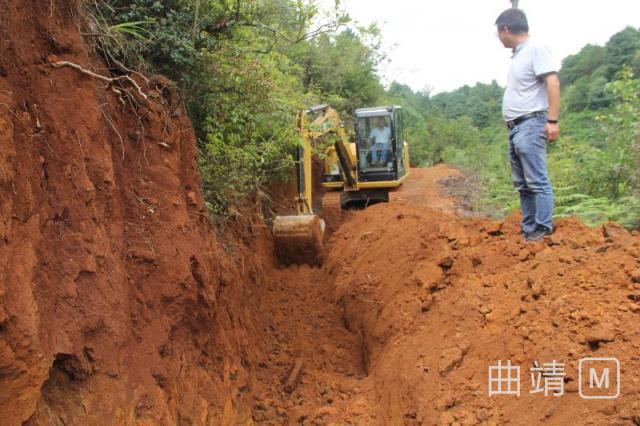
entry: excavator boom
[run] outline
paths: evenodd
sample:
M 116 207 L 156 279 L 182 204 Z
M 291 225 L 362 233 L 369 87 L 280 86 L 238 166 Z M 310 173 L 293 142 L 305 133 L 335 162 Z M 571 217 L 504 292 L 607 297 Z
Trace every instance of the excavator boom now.
M 339 158 L 341 172 L 346 185 L 350 183 L 355 186 L 357 181 L 355 159 L 348 149 L 348 143 L 337 111 L 327 105 L 318 105 L 299 113 L 297 126 L 301 135 L 301 142 L 296 151 L 296 169 L 297 191 L 296 201 L 297 215 L 277 216 L 274 222 L 273 231 L 276 256 L 283 265 L 300 264 L 321 265 L 323 260 L 323 243 L 325 222 L 313 212 L 312 191 L 312 158 L 314 146 L 324 146 L 332 144 L 335 148 Z

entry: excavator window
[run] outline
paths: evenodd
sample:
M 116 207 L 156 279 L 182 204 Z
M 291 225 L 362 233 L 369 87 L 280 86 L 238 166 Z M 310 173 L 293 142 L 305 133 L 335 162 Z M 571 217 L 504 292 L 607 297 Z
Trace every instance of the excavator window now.
M 369 117 L 359 117 L 357 123 L 357 130 L 358 160 L 360 171 L 392 171 L 394 158 L 393 151 L 393 136 L 390 116 L 371 116 Z

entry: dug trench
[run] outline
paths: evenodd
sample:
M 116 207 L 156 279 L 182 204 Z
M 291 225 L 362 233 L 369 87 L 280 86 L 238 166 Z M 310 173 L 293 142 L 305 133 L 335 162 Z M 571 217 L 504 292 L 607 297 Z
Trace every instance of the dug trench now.
M 519 234 L 518 214 L 500 221 L 460 214 L 468 198 L 460 202 L 446 195 L 446 182 L 465 180 L 459 171 L 443 165 L 427 169 L 415 169 L 404 187 L 391 195 L 392 202 L 345 214 L 328 243 L 329 256 L 322 270 L 304 267 L 274 271 L 271 292 L 281 302 L 264 304 L 275 338 L 268 337 L 273 357 L 282 369 L 275 379 L 268 367 L 258 389 L 254 416 L 255 422 L 319 424 L 639 424 L 639 415 L 640 311 L 640 242 L 637 233 L 632 234 L 612 223 L 591 229 L 575 218 L 558 219 L 555 234 L 539 243 L 525 243 Z M 584 399 L 588 382 L 579 383 L 580 358 L 616 358 L 620 364 L 620 395 L 614 399 Z M 520 395 L 489 395 L 488 370 L 500 361 L 521 367 Z M 531 380 L 530 368 L 555 361 L 563 366 L 561 390 L 537 392 Z M 281 388 L 296 358 L 304 361 L 299 383 L 293 392 Z
M 526 245 L 518 234 L 517 214 L 500 221 L 460 216 L 460 204 L 442 192 L 439 183 L 461 174 L 446 166 L 412 170 L 411 177 L 389 202 L 355 212 L 325 211 L 330 229 L 324 266 L 278 267 L 268 227 L 260 218 L 264 201 L 247 202 L 250 208 L 228 221 L 225 231 L 217 230 L 208 218 L 200 190 L 193 130 L 172 84 L 161 77 L 132 75 L 145 97 L 128 80 L 109 85 L 75 68 L 52 66 L 66 61 L 103 76 L 112 75 L 77 31 L 83 19 L 80 1 L 0 0 L 0 100 L 0 418 L 3 424 L 532 424 L 640 424 L 640 237 L 612 224 L 590 228 L 574 218 L 558 219 L 556 232 L 542 242 Z M 584 400 L 580 395 L 578 360 L 587 357 L 617 357 L 621 366 L 620 397 L 608 400 Z M 521 366 L 521 395 L 489 395 L 488 368 L 500 360 Z M 564 364 L 562 396 L 532 392 L 529 367 L 555 360 Z

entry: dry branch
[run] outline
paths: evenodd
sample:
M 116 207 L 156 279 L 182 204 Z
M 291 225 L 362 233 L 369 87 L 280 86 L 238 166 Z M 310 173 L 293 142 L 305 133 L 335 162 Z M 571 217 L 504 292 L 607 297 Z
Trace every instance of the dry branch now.
M 81 32 L 80 35 L 90 37 L 107 37 L 116 38 L 116 36 L 111 34 L 103 33 L 89 33 Z

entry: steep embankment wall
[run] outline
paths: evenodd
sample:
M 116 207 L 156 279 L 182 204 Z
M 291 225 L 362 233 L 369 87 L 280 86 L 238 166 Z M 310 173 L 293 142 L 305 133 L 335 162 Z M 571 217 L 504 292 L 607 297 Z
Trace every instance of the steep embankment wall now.
M 101 62 L 94 57 L 80 36 L 81 2 L 76 0 L 0 0 L 0 243 L 0 414 L 3 424 L 16 424 L 29 419 L 36 424 L 62 420 L 65 424 L 132 423 L 136 421 L 214 423 L 223 418 L 232 419 L 239 403 L 244 407 L 251 381 L 246 337 L 247 306 L 234 301 L 246 299 L 240 270 L 225 256 L 207 221 L 199 188 L 194 133 L 177 96 L 160 77 L 146 80 L 134 74 L 148 100 L 127 84 L 134 97 L 117 96 L 104 82 L 68 67 L 54 68 L 50 63 L 68 60 L 106 76 L 110 75 Z

